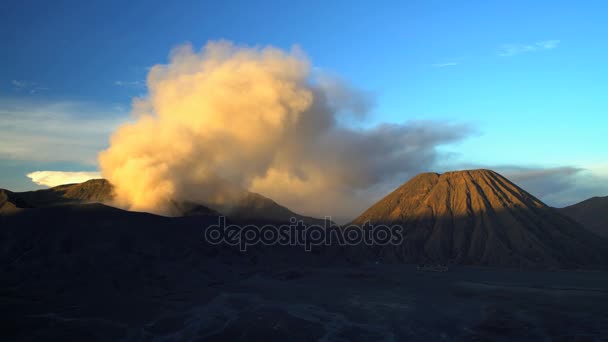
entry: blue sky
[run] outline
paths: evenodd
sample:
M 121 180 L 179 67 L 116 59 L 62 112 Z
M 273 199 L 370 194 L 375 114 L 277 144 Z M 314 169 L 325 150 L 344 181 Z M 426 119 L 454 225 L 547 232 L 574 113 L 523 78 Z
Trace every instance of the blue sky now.
M 104 148 L 111 131 L 127 117 L 132 97 L 146 93 L 145 78 L 150 66 L 166 62 L 170 49 L 187 41 L 200 48 L 209 40 L 226 39 L 242 45 L 271 45 L 285 49 L 299 44 L 317 68 L 338 75 L 355 86 L 373 94 L 375 106 L 363 125 L 418 120 L 437 120 L 468 124 L 476 132 L 461 142 L 439 147 L 445 153 L 436 168 L 483 167 L 554 172 L 558 170 L 578 170 L 560 175 L 559 182 L 572 188 L 545 200 L 560 205 L 594 195 L 608 195 L 608 189 L 591 184 L 608 178 L 608 42 L 607 4 L 603 1 L 330 1 L 304 1 L 295 3 L 282 1 L 127 1 L 18 1 L 3 4 L 0 12 L 3 52 L 0 56 L 0 130 L 9 138 L 0 141 L 0 187 L 20 190 L 37 187 L 24 175 L 35 170 L 96 171 L 95 157 L 86 157 L 86 153 Z M 40 138 L 39 146 L 55 146 L 55 150 L 29 149 L 14 144 L 22 132 Z M 85 145 L 78 151 L 71 151 L 72 140 L 63 141 L 64 133 Z M 76 133 L 82 126 L 93 126 L 99 129 L 80 136 Z

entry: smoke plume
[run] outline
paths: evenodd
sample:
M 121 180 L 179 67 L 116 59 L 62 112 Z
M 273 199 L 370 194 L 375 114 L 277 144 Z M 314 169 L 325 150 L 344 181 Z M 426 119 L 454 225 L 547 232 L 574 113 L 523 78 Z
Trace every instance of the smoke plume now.
M 102 175 L 114 184 L 118 205 L 129 209 L 165 213 L 170 200 L 198 201 L 204 203 L 229 203 L 243 189 L 263 194 L 298 212 L 310 215 L 352 216 L 376 199 L 371 196 L 396 181 L 401 183 L 414 173 L 429 168 L 437 158 L 436 146 L 463 139 L 470 131 L 466 126 L 428 122 L 412 122 L 405 125 L 386 124 L 366 129 L 356 129 L 343 123 L 359 120 L 368 112 L 370 105 L 369 96 L 334 78 L 316 76 L 311 71 L 311 64 L 301 51 L 295 48 L 288 52 L 271 47 L 261 48 L 241 47 L 223 41 L 209 43 L 198 53 L 187 44 L 174 50 L 167 65 L 155 65 L 147 77 L 148 96 L 133 101 L 134 122 L 122 125 L 111 137 L 110 147 L 98 155 Z

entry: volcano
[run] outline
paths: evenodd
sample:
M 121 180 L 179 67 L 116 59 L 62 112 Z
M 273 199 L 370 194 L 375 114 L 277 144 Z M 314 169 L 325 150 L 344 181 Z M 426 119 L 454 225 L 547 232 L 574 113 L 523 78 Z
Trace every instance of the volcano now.
M 455 263 L 494 266 L 520 267 L 525 266 L 569 267 L 603 264 L 607 262 L 606 241 L 588 231 L 571 219 L 562 215 L 496 172 L 489 170 L 452 171 L 443 174 L 431 173 L 419 174 L 375 204 L 352 222 L 358 226 L 364 223 L 398 225 L 403 227 L 404 239 L 402 244 L 371 248 L 366 248 L 367 252 L 374 252 L 376 258 L 405 262 Z

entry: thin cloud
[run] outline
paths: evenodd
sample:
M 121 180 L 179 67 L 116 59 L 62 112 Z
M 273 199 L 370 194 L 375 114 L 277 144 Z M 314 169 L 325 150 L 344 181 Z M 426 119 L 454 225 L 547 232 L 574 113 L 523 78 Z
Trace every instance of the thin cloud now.
M 101 178 L 101 174 L 98 172 L 80 172 L 52 171 L 37 171 L 26 174 L 26 176 L 31 179 L 34 184 L 51 187 L 66 184 L 81 183 L 91 179 Z
M 24 80 L 12 80 L 11 83 L 13 87 L 14 90 L 19 92 L 23 91 L 28 92 L 31 94 L 37 93 L 37 92 L 50 89 L 47 87 L 41 86 L 41 85 L 35 82 L 28 81 Z
M 21 99 L 0 99 L 0 155 L 0 159 L 27 161 L 67 161 L 95 165 L 97 153 L 107 146 L 110 133 L 117 127 L 128 120 L 127 114 L 111 107 L 107 108 L 92 104 L 73 102 L 41 102 L 25 101 Z
M 455 66 L 459 64 L 456 62 L 446 62 L 444 63 L 436 63 L 431 65 L 435 68 L 442 68 L 446 67 Z
M 140 88 L 145 86 L 145 81 L 138 80 L 134 81 L 124 81 L 118 80 L 114 82 L 114 85 L 122 87 L 129 87 L 136 88 Z
M 525 53 L 532 52 L 547 50 L 551 50 L 557 48 L 561 40 L 547 40 L 545 41 L 541 41 L 530 44 L 505 44 L 501 46 L 499 50 L 498 55 L 502 57 L 509 57 Z
M 28 86 L 30 83 L 26 81 L 22 80 L 12 80 L 11 83 L 14 87 L 16 89 L 22 89 Z

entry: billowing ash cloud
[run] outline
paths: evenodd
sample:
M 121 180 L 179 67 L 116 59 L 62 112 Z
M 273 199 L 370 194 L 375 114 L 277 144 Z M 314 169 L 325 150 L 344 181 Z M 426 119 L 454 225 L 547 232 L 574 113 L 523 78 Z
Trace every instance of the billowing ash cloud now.
M 84 182 L 88 180 L 97 178 L 101 178 L 100 172 L 76 172 L 54 171 L 36 171 L 28 174 L 27 173 L 27 177 L 31 179 L 35 184 L 51 187 L 66 184 L 79 183 Z
M 134 100 L 133 113 L 137 121 L 121 126 L 113 135 L 108 149 L 100 153 L 99 162 L 103 175 L 115 185 L 118 205 L 131 209 L 164 213 L 169 199 L 210 202 L 230 201 L 239 187 L 263 194 L 296 211 L 311 215 L 354 216 L 377 198 L 370 197 L 392 184 L 404 182 L 413 174 L 428 169 L 438 156 L 435 147 L 462 139 L 471 133 L 467 126 L 433 122 L 412 122 L 404 125 L 386 124 L 366 129 L 354 129 L 341 123 L 362 119 L 371 105 L 369 98 L 344 82 L 326 76 L 314 77 L 310 63 L 298 49 L 287 52 L 271 47 L 261 49 L 236 46 L 224 41 L 208 43 L 199 53 L 186 44 L 172 52 L 169 65 L 157 65 L 152 68 L 147 78 L 148 96 Z

